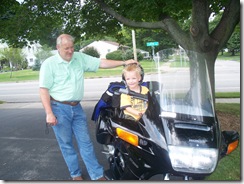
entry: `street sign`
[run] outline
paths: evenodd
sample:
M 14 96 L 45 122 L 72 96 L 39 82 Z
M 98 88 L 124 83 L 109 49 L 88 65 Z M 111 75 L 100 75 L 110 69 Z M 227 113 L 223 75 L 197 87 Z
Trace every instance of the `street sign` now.
M 147 46 L 158 46 L 159 44 L 159 42 L 147 42 Z

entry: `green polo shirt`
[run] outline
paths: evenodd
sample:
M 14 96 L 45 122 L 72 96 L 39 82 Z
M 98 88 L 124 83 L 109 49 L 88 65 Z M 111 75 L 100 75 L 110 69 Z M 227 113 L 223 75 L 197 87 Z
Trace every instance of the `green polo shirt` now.
M 74 52 L 73 56 L 70 62 L 65 61 L 61 58 L 59 54 L 50 57 L 43 62 L 41 66 L 39 78 L 39 87 L 46 88 L 49 90 L 49 94 L 55 99 L 61 101 L 78 101 L 82 100 L 84 93 L 84 72 L 95 72 L 98 70 L 100 63 L 100 59 L 85 54 L 80 52 Z

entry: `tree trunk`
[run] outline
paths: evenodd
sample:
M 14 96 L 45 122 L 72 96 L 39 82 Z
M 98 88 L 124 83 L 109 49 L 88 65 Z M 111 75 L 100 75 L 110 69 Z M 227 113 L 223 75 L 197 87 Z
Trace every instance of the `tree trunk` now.
M 11 71 L 10 76 L 11 79 L 12 77 L 12 71 L 13 65 L 12 67 L 12 62 L 11 61 L 9 62 Z
M 194 52 L 188 52 L 188 55 L 190 59 L 190 77 L 191 91 L 194 95 L 195 94 L 200 96 L 194 98 L 194 99 L 199 101 L 195 103 L 197 104 L 204 104 L 204 102 L 214 99 L 215 99 L 215 92 L 214 85 L 215 87 L 214 68 L 214 61 L 208 59 L 205 54 Z

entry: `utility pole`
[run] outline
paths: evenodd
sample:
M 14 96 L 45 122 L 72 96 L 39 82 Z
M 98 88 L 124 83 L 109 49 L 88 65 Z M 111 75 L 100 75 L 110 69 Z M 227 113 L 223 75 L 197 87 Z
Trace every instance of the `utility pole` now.
M 138 61 L 137 60 L 137 56 L 136 45 L 135 32 L 136 31 L 132 30 L 132 40 L 133 46 L 134 60 Z

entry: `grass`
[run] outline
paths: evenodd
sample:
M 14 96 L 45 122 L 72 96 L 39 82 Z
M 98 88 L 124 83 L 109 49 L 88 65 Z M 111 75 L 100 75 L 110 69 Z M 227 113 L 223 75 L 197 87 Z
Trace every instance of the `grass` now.
M 39 76 L 39 71 L 33 71 L 30 69 L 26 70 L 24 70 L 14 71 L 12 72 L 12 76 L 11 77 L 11 72 L 6 72 L 0 73 L 0 82 L 14 82 L 27 81 L 38 80 Z
M 234 115 L 238 117 L 240 117 L 240 104 L 238 103 L 227 103 L 229 104 L 221 103 L 216 103 L 216 110 L 218 111 L 225 112 L 225 113 Z
M 240 174 L 241 168 L 241 164 L 240 153 L 241 153 L 240 149 L 240 145 L 239 144 L 238 148 L 229 155 L 228 155 L 220 160 L 216 169 L 213 173 L 213 174 L 205 178 L 205 180 L 211 181 L 215 180 L 216 181 L 225 181 L 229 180 L 234 181 L 240 181 L 241 179 L 241 172 Z
M 240 142 L 238 148 L 229 155 L 226 156 L 220 160 L 216 169 L 213 174 L 205 178 L 205 180 L 212 180 L 225 181 L 229 180 L 236 181 L 240 181 L 241 179 L 241 154 Z M 216 110 L 223 112 L 227 114 L 231 114 L 240 117 L 240 104 L 227 104 L 217 103 L 216 106 Z
M 231 54 L 229 53 L 224 53 L 223 55 L 220 53 L 219 52 L 218 59 L 220 60 L 224 60 L 239 61 L 240 63 L 240 53 L 235 53 L 235 56 L 231 56 Z
M 216 92 L 215 94 L 215 98 L 240 98 L 240 92 Z

